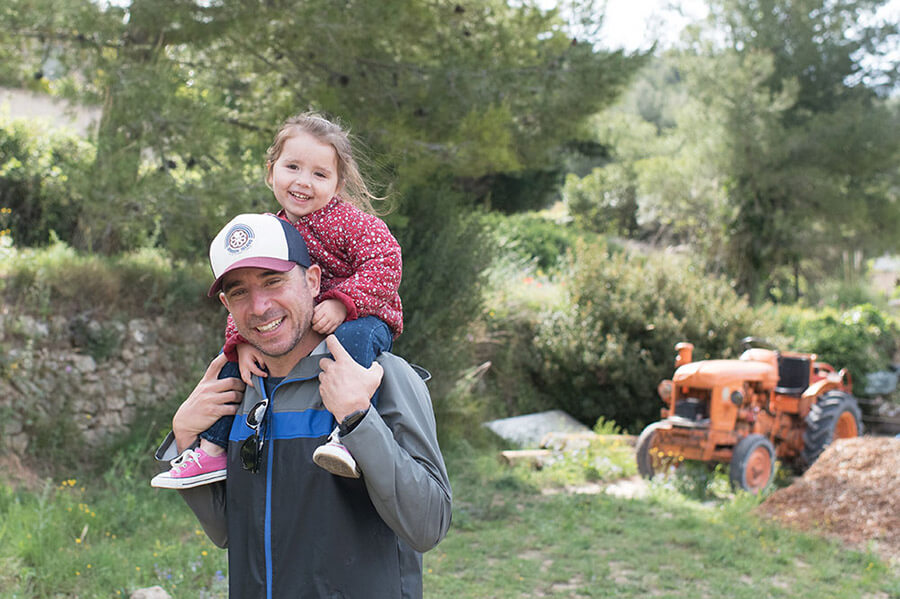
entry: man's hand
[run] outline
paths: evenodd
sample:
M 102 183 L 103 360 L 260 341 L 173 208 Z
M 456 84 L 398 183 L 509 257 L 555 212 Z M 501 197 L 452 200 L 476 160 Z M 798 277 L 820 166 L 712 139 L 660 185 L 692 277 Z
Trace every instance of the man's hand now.
M 328 335 L 334 332 L 339 325 L 343 323 L 347 315 L 347 308 L 340 300 L 334 299 L 328 299 L 321 302 L 314 307 L 314 311 L 312 319 L 312 327 L 314 331 L 324 335 Z
M 329 335 L 326 339 L 327 346 L 334 359 L 322 358 L 318 364 L 322 370 L 319 376 L 321 397 L 325 406 L 339 423 L 348 415 L 356 411 L 368 409 L 371 405 L 370 399 L 380 385 L 383 375 L 383 369 L 376 361 L 368 368 L 364 368 L 349 355 L 334 335 Z
M 217 379 L 218 375 L 227 360 L 224 354 L 219 354 L 210 364 L 202 378 L 189 396 L 181 405 L 173 418 L 173 430 L 178 451 L 182 451 L 195 442 L 199 434 L 208 428 L 222 416 L 233 415 L 238 411 L 238 403 L 242 400 L 245 384 L 238 378 Z

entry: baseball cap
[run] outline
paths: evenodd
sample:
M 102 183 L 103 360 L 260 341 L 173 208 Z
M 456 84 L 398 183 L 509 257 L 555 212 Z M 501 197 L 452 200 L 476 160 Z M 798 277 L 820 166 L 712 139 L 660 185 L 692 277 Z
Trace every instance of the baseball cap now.
M 240 214 L 222 228 L 211 243 L 209 252 L 210 262 L 215 280 L 209 290 L 208 295 L 213 298 L 220 290 L 223 276 L 234 269 L 251 267 L 284 272 L 291 270 L 296 264 L 308 268 L 311 263 L 305 242 L 301 234 L 288 222 L 269 214 Z

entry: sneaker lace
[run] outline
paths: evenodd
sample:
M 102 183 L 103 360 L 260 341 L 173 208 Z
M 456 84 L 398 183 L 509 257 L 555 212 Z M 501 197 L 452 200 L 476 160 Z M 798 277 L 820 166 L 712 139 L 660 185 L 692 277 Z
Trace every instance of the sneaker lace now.
M 196 451 L 190 450 L 185 452 L 170 462 L 171 466 L 173 470 L 179 471 L 187 467 L 190 462 L 195 462 L 200 466 L 200 454 Z

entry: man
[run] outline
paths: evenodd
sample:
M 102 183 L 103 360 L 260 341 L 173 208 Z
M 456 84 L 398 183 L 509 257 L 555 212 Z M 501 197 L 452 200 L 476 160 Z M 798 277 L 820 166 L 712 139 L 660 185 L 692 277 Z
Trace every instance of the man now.
M 246 388 L 237 378 L 216 378 L 226 359 L 219 355 L 173 418 L 173 430 L 157 452 L 157 460 L 166 461 L 197 442 L 198 435 L 224 414 L 236 413 L 228 445 L 227 481 L 179 491 L 215 544 L 229 549 L 229 591 L 232 598 L 410 598 L 422 596 L 422 554 L 443 539 L 451 519 L 451 489 L 437 440 L 432 409 L 425 383 L 405 361 L 389 353 L 382 354 L 368 370 L 355 362 L 332 335 L 326 339 L 311 329 L 313 301 L 319 290 L 320 269 L 310 263 L 303 238 L 290 224 L 268 215 L 240 215 L 223 228 L 209 248 L 215 282 L 211 288 L 230 312 L 241 335 L 266 356 L 270 376 Z M 352 453 L 363 476 L 358 479 L 337 477 L 312 464 L 312 453 L 330 434 L 336 420 L 340 425 L 342 442 Z M 379 390 L 375 406 L 369 400 Z

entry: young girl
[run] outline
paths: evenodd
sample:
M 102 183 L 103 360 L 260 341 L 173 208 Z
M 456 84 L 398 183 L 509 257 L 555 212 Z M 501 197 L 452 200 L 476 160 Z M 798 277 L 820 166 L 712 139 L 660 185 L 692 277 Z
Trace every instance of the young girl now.
M 277 216 L 290 222 L 304 237 L 312 261 L 322 268 L 321 291 L 314 309 L 311 328 L 324 335 L 334 333 L 351 356 L 364 367 L 369 367 L 378 354 L 391 348 L 392 340 L 402 332 L 402 306 L 398 293 L 402 264 L 400 247 L 383 221 L 374 216 L 371 201 L 377 198 L 369 191 L 353 157 L 349 135 L 341 126 L 314 113 L 304 113 L 289 119 L 282 125 L 266 154 L 267 182 L 281 208 Z M 163 488 L 188 488 L 224 479 L 226 462 L 225 449 L 234 417 L 224 417 L 202 434 L 199 449 L 185 453 L 173 462 L 172 469 L 155 477 L 150 484 Z M 265 357 L 239 335 L 229 314 L 224 351 L 229 360 L 238 362 L 242 380 L 252 385 L 252 374 L 265 377 Z M 317 449 L 312 458 L 317 464 L 335 474 L 355 478 L 359 476 L 355 460 L 340 442 L 337 427 L 326 444 Z

